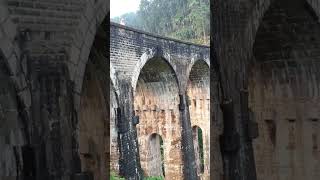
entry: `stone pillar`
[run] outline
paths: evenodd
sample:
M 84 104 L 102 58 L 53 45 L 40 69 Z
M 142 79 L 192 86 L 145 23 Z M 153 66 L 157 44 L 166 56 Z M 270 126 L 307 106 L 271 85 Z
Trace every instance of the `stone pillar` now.
M 36 169 L 36 180 L 50 179 L 51 180 L 71 180 L 75 173 L 80 172 L 80 162 L 77 151 L 78 149 L 76 135 L 76 128 L 77 122 L 76 115 L 74 111 L 72 95 L 73 89 L 72 83 L 68 80 L 66 71 L 64 71 L 64 65 L 59 63 L 55 64 L 39 62 L 35 62 L 32 66 L 33 67 L 31 76 L 32 82 L 32 100 L 33 104 L 32 111 L 32 124 L 31 143 L 34 149 Z
M 258 136 L 257 129 L 258 129 L 257 124 L 253 122 L 250 118 L 249 113 L 248 94 L 248 90 L 244 89 L 240 89 L 240 107 L 241 105 L 240 112 L 240 126 L 239 130 L 240 138 L 240 158 L 242 159 L 240 162 L 240 167 L 242 167 L 242 173 L 246 179 L 250 180 L 254 180 L 257 179 L 256 174 L 254 155 L 252 143 L 252 139 L 257 137 Z
M 234 179 L 241 176 L 237 170 L 239 166 L 237 159 L 237 154 L 239 146 L 239 135 L 236 131 L 235 126 L 235 121 L 233 109 L 233 101 L 231 100 L 226 100 L 221 104 L 221 109 L 223 113 L 223 122 L 224 126 L 223 134 L 220 136 L 221 150 L 223 157 L 224 162 L 223 166 L 224 172 L 224 179 L 232 180 L 233 179 Z
M 126 82 L 127 81 L 123 81 L 119 83 L 120 87 L 119 100 L 119 107 L 117 110 L 117 120 L 119 144 L 120 158 L 119 163 L 119 167 L 120 175 L 125 177 L 127 179 L 133 179 L 137 180 L 143 179 L 143 174 L 142 169 L 140 163 L 139 152 L 139 148 L 136 128 L 137 118 L 135 118 L 134 114 L 133 101 L 134 103 L 133 94 L 133 89 L 130 83 Z
M 256 180 L 256 175 L 255 166 L 253 153 L 252 142 L 252 138 L 257 137 L 256 132 L 257 126 L 249 119 L 248 98 L 248 91 L 241 90 L 239 94 L 240 101 L 235 103 L 231 100 L 225 100 L 222 105 L 222 108 L 224 120 L 224 132 L 221 138 L 221 144 L 222 152 L 224 160 L 224 178 L 232 180 L 239 179 L 237 178 L 248 180 Z M 234 117 L 236 113 L 238 116 Z
M 180 114 L 180 118 L 182 131 L 181 136 L 181 146 L 183 154 L 184 168 L 183 170 L 184 174 L 184 179 L 196 180 L 200 178 L 198 176 L 197 178 L 196 166 L 195 155 L 193 141 L 193 135 L 190 118 L 188 103 L 187 96 L 186 94 L 180 94 L 180 102 L 179 106 Z

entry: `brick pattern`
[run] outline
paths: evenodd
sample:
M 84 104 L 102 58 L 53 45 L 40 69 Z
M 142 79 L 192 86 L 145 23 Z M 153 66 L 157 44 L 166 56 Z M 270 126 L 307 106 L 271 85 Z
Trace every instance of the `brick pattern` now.
M 116 24 L 111 24 L 110 33 L 110 65 L 112 68 L 112 72 L 111 76 L 118 85 L 115 85 L 115 89 L 122 91 L 120 87 L 121 85 L 120 81 L 124 81 L 130 83 L 134 91 L 134 104 L 136 113 L 140 118 L 140 124 L 137 125 L 137 133 L 138 137 L 141 163 L 142 168 L 146 175 L 150 175 L 150 169 L 157 167 L 152 165 L 149 145 L 150 143 L 148 138 L 153 132 L 158 134 L 164 139 L 165 153 L 165 158 L 164 162 L 166 178 L 173 179 L 179 179 L 183 178 L 184 169 L 182 154 L 181 137 L 181 119 L 178 107 L 179 101 L 179 94 L 184 94 L 186 91 L 188 78 L 192 65 L 199 60 L 203 60 L 209 65 L 209 47 L 186 43 L 180 41 L 151 34 Z M 164 61 L 165 66 L 156 63 Z M 186 130 L 187 134 L 193 131 Z M 123 95 L 118 94 L 120 98 Z
M 250 107 L 253 111 L 255 120 L 259 126 L 259 137 L 253 141 L 255 153 L 255 157 L 258 179 L 281 179 L 285 178 L 296 179 L 308 179 L 313 180 L 319 177 L 319 170 L 316 162 L 319 161 L 318 147 L 320 143 L 318 139 L 319 133 L 318 125 L 320 114 L 318 109 L 319 105 L 319 96 L 318 91 L 319 83 L 315 83 L 312 76 L 318 74 L 312 69 L 320 67 L 316 65 L 307 66 L 303 63 L 299 63 L 298 68 L 294 69 L 293 72 L 300 72 L 289 75 L 283 67 L 279 67 L 275 64 L 267 71 L 273 71 L 272 76 L 266 76 L 266 68 L 261 69 L 257 68 L 254 74 L 250 80 Z
M 212 44 L 214 57 L 221 67 L 221 87 L 223 91 L 224 98 L 233 100 L 236 131 L 240 136 L 239 152 L 231 155 L 223 154 L 224 164 L 229 173 L 225 174 L 226 178 L 240 177 L 244 179 L 254 179 L 253 166 L 251 156 L 250 144 L 246 142 L 246 131 L 241 123 L 241 113 L 240 90 L 249 88 L 250 99 L 251 103 L 250 107 L 254 109 L 258 121 L 261 134 L 254 142 L 254 152 L 258 179 L 280 179 L 292 172 L 297 163 L 297 159 L 302 158 L 301 151 L 295 153 L 290 157 L 295 157 L 290 166 L 279 162 L 275 153 L 271 153 L 273 140 L 279 140 L 273 136 L 274 127 L 280 120 L 290 118 L 289 114 L 294 115 L 296 111 L 305 113 L 304 116 L 313 114 L 314 110 L 297 105 L 301 102 L 317 103 L 318 95 L 318 73 L 317 68 L 318 50 L 318 33 L 319 0 L 295 1 L 279 0 L 272 3 L 268 0 L 250 1 L 229 1 L 217 0 L 212 5 L 212 16 L 215 20 L 212 24 Z M 296 120 L 286 124 L 282 123 L 280 130 L 276 128 L 276 134 L 281 131 L 290 135 L 288 128 L 296 131 L 303 129 L 302 125 L 290 126 L 292 122 L 301 122 L 303 118 L 297 117 L 291 117 Z M 270 111 L 277 115 L 267 118 L 260 115 L 265 111 L 264 107 L 259 110 L 259 106 L 272 106 Z M 296 177 L 288 176 L 287 179 L 301 179 L 302 169 L 296 170 Z M 314 173 L 310 171 L 308 176 L 302 178 L 314 179 Z M 307 168 L 316 167 L 311 160 L 309 165 L 304 164 Z M 299 134 L 291 137 L 299 139 L 306 135 Z M 284 156 L 287 163 L 290 156 Z M 287 114 L 279 118 L 280 114 Z M 283 142 L 287 140 L 284 135 Z M 279 151 L 284 153 L 283 149 Z
M 103 83 L 99 79 L 97 71 L 92 64 L 88 64 L 85 76 L 81 99 L 80 113 L 79 120 L 79 150 L 81 161 L 81 167 L 83 172 L 89 171 L 93 173 L 95 179 L 107 179 L 107 173 L 105 170 L 108 162 L 105 156 L 108 136 L 106 135 L 107 133 L 106 129 L 109 128 L 107 123 L 110 119 L 106 116 L 108 107 L 106 107 L 107 103 L 104 94 L 104 87 L 99 83 Z
M 189 108 L 191 123 L 192 128 L 198 127 L 201 128 L 203 135 L 204 164 L 204 173 L 200 173 L 198 170 L 198 173 L 203 180 L 210 179 L 210 168 L 209 164 L 212 166 L 216 166 L 216 163 L 209 163 L 210 155 L 210 96 L 210 84 L 209 80 L 210 76 L 209 67 L 204 61 L 197 61 L 193 66 L 190 73 L 189 77 L 189 81 L 187 93 L 189 98 Z M 196 153 L 196 157 L 199 156 L 197 151 Z M 198 164 L 201 162 L 197 162 Z
M 149 146 L 152 134 L 157 134 L 162 137 L 164 146 L 164 159 L 165 175 L 166 179 L 180 179 L 184 176 L 182 171 L 183 167 L 181 144 L 181 126 L 179 118 L 179 111 L 178 107 L 179 101 L 177 82 L 176 77 L 172 76 L 172 71 L 169 66 L 164 60 L 155 60 L 153 61 L 149 61 L 143 68 L 140 74 L 135 94 L 135 100 L 134 104 L 136 115 L 140 116 L 140 122 L 137 127 L 141 164 L 143 169 L 145 170 L 146 176 L 150 176 L 154 173 L 150 171 L 159 165 L 159 161 L 153 161 L 152 155 L 155 153 L 150 150 L 154 148 Z
M 28 139 L 25 124 L 23 117 L 21 117 L 18 101 L 16 97 L 14 84 L 9 77 L 9 71 L 5 63 L 4 59 L 0 58 L 0 78 L 1 82 L 0 89 L 0 117 L 1 121 L 0 130 L 0 151 L 2 152 L 0 156 L 0 179 L 14 179 L 23 175 L 24 172 L 21 172 L 24 166 L 23 158 L 23 148 L 27 143 Z
M 110 33 L 110 61 L 115 70 L 121 78 L 126 78 L 131 79 L 135 77 L 137 79 L 144 64 L 153 57 L 163 57 L 172 67 L 180 82 L 186 87 L 186 76 L 187 70 L 193 59 L 202 59 L 208 61 L 209 57 L 209 47 L 183 43 L 176 40 L 160 37 L 136 30 L 130 28 L 126 28 L 115 24 L 111 24 Z M 135 83 L 131 86 L 135 87 Z

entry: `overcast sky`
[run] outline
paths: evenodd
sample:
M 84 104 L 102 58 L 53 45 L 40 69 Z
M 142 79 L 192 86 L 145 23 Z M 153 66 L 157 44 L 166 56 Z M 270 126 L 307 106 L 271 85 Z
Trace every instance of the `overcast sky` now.
M 110 0 L 110 14 L 111 18 L 122 15 L 123 14 L 130 12 L 136 12 L 138 9 L 139 8 L 140 0 Z

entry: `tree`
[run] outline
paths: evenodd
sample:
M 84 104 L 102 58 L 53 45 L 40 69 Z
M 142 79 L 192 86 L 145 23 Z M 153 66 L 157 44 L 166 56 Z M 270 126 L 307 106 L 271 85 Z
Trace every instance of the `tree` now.
M 139 9 L 136 13 L 128 13 L 116 18 L 112 19 L 112 20 L 119 23 L 121 18 L 124 18 L 127 26 L 129 26 L 149 32 L 182 40 L 202 44 L 209 44 L 210 36 L 209 37 L 210 27 L 210 4 L 209 0 L 141 0 L 140 4 Z

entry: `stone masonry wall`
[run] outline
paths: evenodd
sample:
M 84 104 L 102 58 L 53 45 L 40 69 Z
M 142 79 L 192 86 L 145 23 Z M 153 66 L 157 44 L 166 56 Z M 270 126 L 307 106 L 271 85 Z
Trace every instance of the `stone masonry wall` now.
M 107 179 L 107 174 L 106 170 L 108 161 L 107 162 L 105 151 L 107 141 L 106 130 L 108 127 L 106 122 L 110 120 L 107 116 L 107 104 L 104 95 L 105 91 L 101 85 L 99 80 L 97 71 L 92 64 L 88 64 L 87 70 L 83 84 L 83 88 L 82 93 L 80 110 L 79 123 L 79 150 L 81 161 L 81 165 L 82 171 L 87 172 L 91 172 L 95 180 L 96 179 Z
M 183 175 L 182 168 L 183 170 L 183 165 L 181 147 L 181 125 L 179 119 L 179 112 L 178 108 L 179 100 L 178 87 L 176 78 L 168 64 L 163 60 L 155 59 L 147 63 L 142 70 L 138 82 L 135 94 L 135 112 L 140 118 L 140 122 L 137 126 L 138 137 L 140 152 L 141 164 L 145 172 L 149 177 L 153 166 L 160 165 L 158 164 L 152 164 L 152 159 L 151 159 L 153 152 L 149 151 L 154 147 L 149 147 L 151 135 L 155 133 L 160 135 L 163 139 L 164 151 L 164 159 L 165 175 L 166 179 L 182 179 Z
M 250 106 L 258 123 L 260 135 L 254 142 L 255 159 L 258 179 L 292 179 L 294 180 L 303 179 L 313 180 L 319 178 L 318 151 L 319 141 L 317 137 L 319 113 L 317 107 L 319 107 L 319 97 L 320 93 L 319 88 L 319 60 L 320 26 L 315 13 L 307 3 L 302 1 L 284 1 L 273 1 L 263 17 L 256 35 L 253 51 L 256 63 L 252 67 L 249 81 L 250 95 Z
M 294 180 L 303 179 L 314 180 L 319 178 L 319 120 L 320 115 L 319 108 L 319 83 L 314 79 L 320 75 L 317 70 L 320 64 L 313 60 L 311 64 L 299 63 L 297 68 L 291 68 L 285 65 L 281 66 L 270 62 L 266 69 L 266 63 L 256 69 L 254 74 L 250 80 L 250 107 L 253 112 L 255 121 L 259 124 L 259 137 L 253 141 L 255 154 L 256 167 L 258 179 L 290 179 Z
M 118 103 L 117 99 L 116 94 L 114 91 L 113 86 L 114 85 L 110 84 L 110 171 L 113 172 L 119 173 L 119 156 L 118 137 L 117 120 L 117 113 Z
M 202 131 L 203 135 L 203 139 L 204 161 L 204 173 L 202 174 L 199 172 L 201 179 L 210 179 L 209 173 L 210 171 L 210 162 L 209 164 L 210 156 L 210 98 L 209 67 L 204 61 L 197 61 L 193 66 L 190 73 L 188 89 L 189 105 L 191 124 L 192 127 L 200 127 Z M 213 162 L 212 165 L 216 165 Z M 195 155 L 198 156 L 198 154 Z
M 181 153 L 184 151 L 189 151 L 193 150 L 193 144 L 178 145 L 182 142 L 192 142 L 192 132 L 190 120 L 181 119 L 188 117 L 185 115 L 181 116 L 181 112 L 185 113 L 184 103 L 179 106 L 185 98 L 188 78 L 192 65 L 199 59 L 203 60 L 209 64 L 209 47 L 184 42 L 151 34 L 116 24 L 112 23 L 110 31 L 110 66 L 112 67 L 111 78 L 115 81 L 129 83 L 134 93 L 135 115 L 140 117 L 140 122 L 137 126 L 138 137 L 141 162 L 142 167 L 148 176 L 148 154 L 147 156 L 149 143 L 147 136 L 154 132 L 158 133 L 164 140 L 165 153 L 164 158 L 166 178 L 171 178 L 179 179 L 183 178 L 183 173 L 193 173 L 195 164 L 189 163 L 184 163 L 183 157 L 186 159 L 192 159 L 192 155 Z M 161 59 L 170 66 L 170 71 L 160 72 L 152 72 L 147 76 L 143 69 L 147 66 L 149 61 Z M 121 83 L 114 83 L 115 89 L 121 92 Z M 168 74 L 175 74 L 175 82 L 173 86 L 173 82 Z M 167 97 L 175 97 L 171 103 Z M 178 135 L 183 131 L 186 136 Z M 118 97 L 122 97 L 121 93 L 118 93 Z M 155 125 L 162 124 L 159 128 Z M 169 124 L 173 121 L 174 126 Z M 183 126 L 191 128 L 184 129 Z M 143 126 L 150 126 L 147 129 Z M 143 76 L 143 81 L 139 78 Z M 184 124 L 179 124 L 184 120 Z M 181 137 L 181 142 L 178 141 Z M 175 150 L 172 150 L 173 145 Z M 152 118 L 155 122 L 153 124 Z M 128 103 L 131 103 L 129 99 Z

